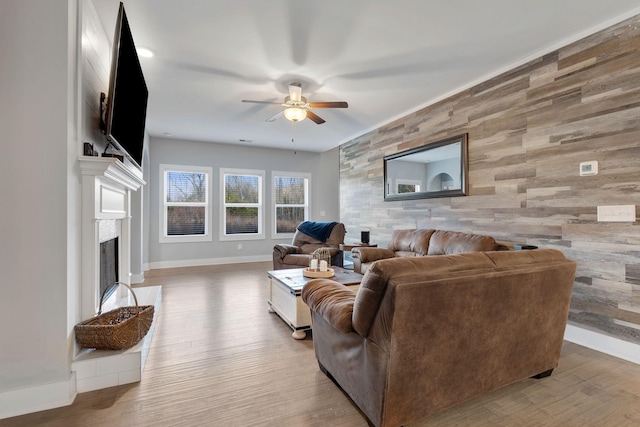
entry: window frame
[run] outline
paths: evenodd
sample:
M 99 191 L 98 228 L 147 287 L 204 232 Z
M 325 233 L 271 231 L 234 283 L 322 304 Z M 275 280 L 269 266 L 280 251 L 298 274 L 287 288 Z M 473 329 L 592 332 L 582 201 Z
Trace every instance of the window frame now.
M 413 191 L 416 192 L 422 192 L 421 187 L 422 189 L 423 182 L 422 180 L 408 179 L 397 178 L 395 181 L 395 194 L 408 194 L 406 193 L 401 193 L 399 189 L 401 185 L 409 185 L 409 186 L 413 185 L 413 186 L 418 188 L 418 190 Z
M 272 171 L 271 176 L 271 183 L 272 187 L 271 191 L 272 203 L 272 213 L 273 217 L 272 222 L 272 239 L 289 239 L 293 238 L 295 231 L 291 233 L 277 233 L 277 208 L 285 206 L 298 207 L 305 207 L 304 221 L 309 220 L 310 212 L 310 199 L 311 179 L 312 175 L 310 173 L 294 172 Z M 301 178 L 305 179 L 305 201 L 304 205 L 294 204 L 289 205 L 287 204 L 276 204 L 276 177 L 290 178 Z
M 264 223 L 264 196 L 265 178 L 266 174 L 264 170 L 241 169 L 231 168 L 220 168 L 220 241 L 265 240 Z M 226 201 L 225 175 L 232 175 L 255 176 L 259 177 L 258 188 L 258 203 L 241 203 L 227 204 Z M 239 207 L 258 207 L 258 233 L 244 234 L 226 234 L 226 209 L 229 205 Z
M 204 242 L 209 242 L 213 240 L 211 224 L 212 224 L 212 211 L 211 207 L 212 193 L 212 186 L 213 168 L 204 166 L 175 165 L 171 164 L 159 164 L 159 196 L 160 200 L 159 207 L 160 214 L 159 229 L 159 243 L 181 243 Z M 184 202 L 166 202 L 166 184 L 167 186 L 166 172 L 191 173 L 202 173 L 206 174 L 206 182 L 207 188 L 205 194 L 206 198 L 205 202 L 192 203 Z M 205 233 L 202 235 L 167 235 L 168 218 L 167 214 L 169 206 L 203 206 L 205 209 Z

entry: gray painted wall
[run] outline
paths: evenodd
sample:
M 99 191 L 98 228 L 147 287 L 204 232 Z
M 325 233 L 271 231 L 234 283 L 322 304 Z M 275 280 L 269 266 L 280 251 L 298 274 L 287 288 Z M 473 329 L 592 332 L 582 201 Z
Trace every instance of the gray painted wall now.
M 150 160 L 148 166 L 149 220 L 144 222 L 148 225 L 148 268 L 160 268 L 178 266 L 244 262 L 271 259 L 274 243 L 290 243 L 290 239 L 271 239 L 273 216 L 271 209 L 272 200 L 270 182 L 272 171 L 303 172 L 311 174 L 310 193 L 310 221 L 337 221 L 339 217 L 339 148 L 323 153 L 315 153 L 298 150 L 286 150 L 205 142 L 185 141 L 151 137 L 149 146 Z M 213 240 L 209 242 L 183 243 L 159 243 L 160 191 L 160 164 L 213 167 L 213 219 L 212 224 Z M 219 241 L 220 214 L 218 201 L 220 197 L 219 180 L 220 168 L 256 169 L 265 171 L 264 213 L 265 217 L 265 240 Z M 238 244 L 242 244 L 242 250 L 238 250 Z
M 11 400 L 13 406 L 8 408 L 6 396 L 17 396 L 20 392 L 45 384 L 66 384 L 70 377 L 70 355 L 73 337 L 72 325 L 78 320 L 76 310 L 80 264 L 79 237 L 79 176 L 72 167 L 79 152 L 75 114 L 76 86 L 70 76 L 75 76 L 75 27 L 77 7 L 63 0 L 49 2 L 29 1 L 1 2 L 0 7 L 0 54 L 3 69 L 0 84 L 0 127 L 2 131 L 3 156 L 0 162 L 0 177 L 3 183 L 2 198 L 4 202 L 0 230 L 5 243 L 0 250 L 0 322 L 2 327 L 0 346 L 0 415 L 22 410 L 23 401 Z M 25 393 L 36 406 L 41 403 L 39 397 Z

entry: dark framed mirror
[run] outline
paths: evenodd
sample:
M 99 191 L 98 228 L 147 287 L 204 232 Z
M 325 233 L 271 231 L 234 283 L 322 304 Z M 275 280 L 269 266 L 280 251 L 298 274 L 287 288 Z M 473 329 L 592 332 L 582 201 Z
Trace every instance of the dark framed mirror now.
M 384 157 L 384 200 L 387 201 L 426 198 L 467 196 L 468 190 L 468 133 L 432 143 L 409 150 Z

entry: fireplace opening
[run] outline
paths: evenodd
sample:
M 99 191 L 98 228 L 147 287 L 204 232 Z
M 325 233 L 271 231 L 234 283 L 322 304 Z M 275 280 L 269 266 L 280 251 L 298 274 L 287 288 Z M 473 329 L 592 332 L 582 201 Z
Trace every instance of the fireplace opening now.
M 99 296 L 104 295 L 103 300 L 105 300 L 116 290 L 119 279 L 118 274 L 119 269 L 118 260 L 118 237 L 100 243 L 100 271 Z

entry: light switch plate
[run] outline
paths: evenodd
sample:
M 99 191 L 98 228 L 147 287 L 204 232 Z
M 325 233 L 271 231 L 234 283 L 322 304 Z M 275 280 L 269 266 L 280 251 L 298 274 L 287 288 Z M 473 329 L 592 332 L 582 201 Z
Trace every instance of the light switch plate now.
M 616 205 L 614 206 L 597 206 L 597 220 L 600 222 L 635 222 L 636 218 L 636 205 Z

